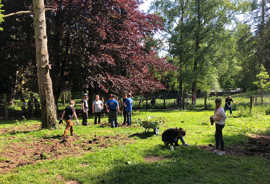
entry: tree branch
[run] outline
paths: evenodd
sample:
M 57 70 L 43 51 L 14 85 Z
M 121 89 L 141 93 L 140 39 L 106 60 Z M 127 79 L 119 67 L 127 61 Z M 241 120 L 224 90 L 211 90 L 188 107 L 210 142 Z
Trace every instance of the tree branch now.
M 3 17 L 5 18 L 16 15 L 29 14 L 33 13 L 33 11 L 31 10 L 27 10 L 25 11 L 20 11 L 8 14 L 4 15 Z M 57 9 L 50 8 L 46 8 L 45 11 L 53 11 Z

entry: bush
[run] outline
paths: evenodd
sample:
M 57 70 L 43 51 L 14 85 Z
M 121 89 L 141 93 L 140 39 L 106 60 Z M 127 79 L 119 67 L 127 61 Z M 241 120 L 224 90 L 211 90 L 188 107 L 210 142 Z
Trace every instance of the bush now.
M 145 129 L 145 133 L 147 131 L 149 131 L 149 129 L 153 129 L 153 130 L 157 135 L 157 130 L 159 129 L 160 125 L 164 124 L 165 123 L 165 119 L 163 118 L 156 118 L 148 117 L 148 119 L 147 120 L 143 120 L 139 119 L 138 121 L 139 125 Z
M 267 115 L 270 115 L 270 108 L 267 108 L 265 111 L 266 116 Z

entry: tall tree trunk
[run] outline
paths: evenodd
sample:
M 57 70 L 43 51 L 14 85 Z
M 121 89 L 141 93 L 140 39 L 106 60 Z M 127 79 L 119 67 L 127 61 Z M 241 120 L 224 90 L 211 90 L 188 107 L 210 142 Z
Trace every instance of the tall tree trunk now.
M 50 69 L 47 42 L 46 26 L 45 9 L 44 0 L 33 0 L 34 20 L 35 42 L 36 51 L 37 73 L 39 89 L 40 97 L 41 108 L 41 112 L 42 128 L 52 128 L 56 127 L 57 118 L 56 111 L 55 103 L 52 86 L 52 82 L 49 71 Z
M 179 84 L 178 101 L 178 105 L 181 109 L 183 106 L 183 61 L 184 63 L 183 54 L 183 49 L 180 50 L 182 51 L 178 54 L 180 55 L 179 60 Z M 183 31 L 184 22 L 185 4 L 182 0 L 181 3 L 181 19 L 180 17 L 181 24 L 181 28 L 180 39 L 181 45 L 179 45 L 183 48 L 184 41 L 183 40 L 183 35 L 184 29 Z
M 264 89 L 261 89 L 261 104 L 265 103 L 264 102 L 263 97 L 264 99 Z
M 192 105 L 195 105 L 196 103 L 196 99 L 197 83 L 197 79 L 198 73 L 197 75 L 198 69 L 199 58 L 200 40 L 200 34 L 201 22 L 200 5 L 200 0 L 196 0 L 197 16 L 197 26 L 195 38 L 195 47 L 194 62 L 193 71 L 194 75 L 192 85 Z
M 4 111 L 4 120 L 8 120 L 8 100 L 7 96 L 9 96 L 5 93 L 3 96 Z

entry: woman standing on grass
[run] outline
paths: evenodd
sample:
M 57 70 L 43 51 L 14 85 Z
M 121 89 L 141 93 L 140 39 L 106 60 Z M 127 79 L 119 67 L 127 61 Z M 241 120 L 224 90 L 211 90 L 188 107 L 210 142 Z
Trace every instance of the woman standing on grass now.
M 215 137 L 217 153 L 220 154 L 224 154 L 224 143 L 222 131 L 225 125 L 225 123 L 226 115 L 224 110 L 221 105 L 222 101 L 220 98 L 217 98 L 215 101 L 216 107 L 214 112 L 214 116 L 212 117 L 215 123 L 216 127 Z M 218 152 L 218 149 L 222 150 L 220 151 L 222 152 Z

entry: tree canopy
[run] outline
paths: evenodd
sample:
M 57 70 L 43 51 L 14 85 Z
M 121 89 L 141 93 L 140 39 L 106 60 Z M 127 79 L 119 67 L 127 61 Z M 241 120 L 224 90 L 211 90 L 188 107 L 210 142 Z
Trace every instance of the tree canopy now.
M 80 1 L 76 0 L 70 1 L 65 0 L 59 1 L 47 1 L 46 6 L 55 10 L 53 11 L 46 11 L 48 44 L 51 67 L 51 74 L 53 81 L 55 96 L 57 99 L 63 89 L 82 89 L 82 86 L 88 85 L 91 92 L 102 91 L 105 93 L 112 92 L 121 94 L 125 92 L 131 91 L 135 93 L 142 93 L 164 88 L 163 84 L 155 78 L 155 73 L 165 71 L 173 67 L 163 59 L 158 57 L 155 48 L 149 46 L 148 41 L 150 37 L 153 37 L 154 33 L 162 28 L 162 21 L 157 15 L 141 13 L 138 9 L 138 2 L 134 0 L 123 0 L 115 1 L 111 0 L 91 1 Z M 5 33 L 0 35 L 3 42 L 1 49 L 2 58 L 6 58 L 7 62 L 11 59 L 15 59 L 12 65 L 15 71 L 19 71 L 21 67 L 26 67 L 30 70 L 28 78 L 31 84 L 36 84 L 36 78 L 29 77 L 35 73 L 34 56 L 33 47 L 34 47 L 32 18 L 31 14 L 14 17 L 10 17 L 3 25 Z M 29 1 L 20 1 L 11 0 L 4 1 L 6 13 L 31 9 L 32 5 Z M 37 85 L 31 86 L 27 86 L 32 88 Z

